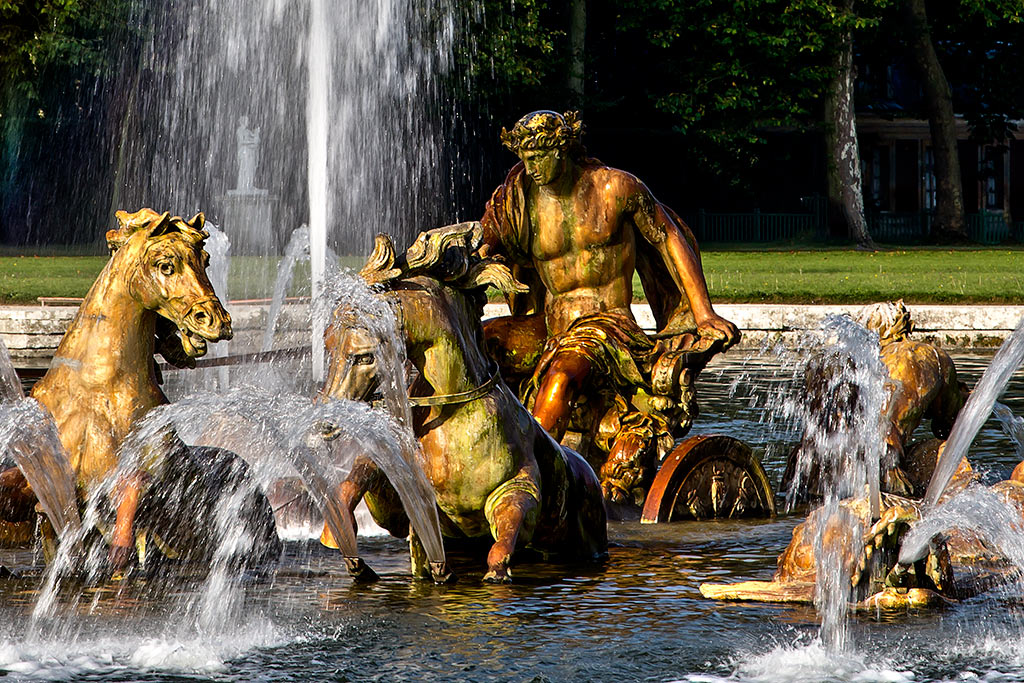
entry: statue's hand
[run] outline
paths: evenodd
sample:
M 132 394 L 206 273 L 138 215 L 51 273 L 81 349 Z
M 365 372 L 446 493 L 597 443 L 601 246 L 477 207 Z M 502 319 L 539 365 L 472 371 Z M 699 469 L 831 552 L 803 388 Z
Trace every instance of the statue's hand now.
M 723 341 L 723 350 L 727 349 L 739 341 L 741 334 L 739 330 L 735 324 L 713 313 L 702 321 L 698 323 L 698 332 L 702 338 L 718 339 Z

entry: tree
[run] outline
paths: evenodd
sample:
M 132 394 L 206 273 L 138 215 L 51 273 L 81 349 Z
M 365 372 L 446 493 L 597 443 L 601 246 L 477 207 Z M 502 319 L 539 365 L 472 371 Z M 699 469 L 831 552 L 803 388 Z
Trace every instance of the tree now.
M 727 177 L 754 163 L 769 131 L 784 129 L 808 129 L 816 125 L 821 96 L 832 80 L 829 48 L 833 38 L 830 5 L 815 0 L 743 0 L 736 2 L 674 2 L 670 0 L 620 0 L 616 3 L 619 33 L 647 51 L 643 70 L 633 59 L 622 59 L 634 80 L 641 81 L 657 109 L 670 115 L 676 129 L 692 140 L 691 150 L 701 156 L 707 166 Z
M 109 197 L 103 197 L 89 171 L 100 174 L 107 164 L 103 149 L 107 141 L 108 105 L 116 96 L 116 88 L 108 87 L 116 77 L 118 60 L 130 51 L 139 34 L 131 0 L 0 0 L 0 162 L 0 224 L 5 242 L 16 242 L 91 239 L 94 232 L 73 228 L 80 222 L 65 220 L 72 214 L 90 226 L 101 205 L 105 214 Z M 36 227 L 67 226 L 68 234 L 43 234 Z M 61 150 L 57 164 L 54 149 Z
M 933 233 L 942 241 L 967 241 L 955 115 L 951 90 L 933 44 L 924 0 L 902 0 L 902 16 L 907 46 L 922 85 L 924 106 L 928 118 L 934 154 L 934 165 L 936 180 L 936 211 L 932 226 Z
M 568 62 L 568 87 L 572 105 L 577 107 L 581 105 L 584 99 L 585 65 L 586 9 L 586 0 L 571 0 L 570 5 L 569 47 Z
M 852 18 L 853 0 L 842 0 L 837 22 L 839 35 L 833 58 L 834 81 L 825 98 L 825 120 L 826 146 L 829 155 L 828 172 L 828 196 L 830 208 L 829 217 L 837 217 L 848 235 L 862 248 L 875 249 L 875 245 L 868 231 L 865 218 L 860 166 L 860 156 L 855 123 L 854 98 L 853 31 L 854 22 Z
M 47 93 L 67 89 L 86 76 L 98 76 L 109 72 L 121 45 L 112 44 L 110 37 L 131 25 L 131 3 L 127 0 L 103 0 L 95 3 L 82 0 L 0 0 L 0 91 L 3 95 L 0 105 L 0 116 L 21 104 L 36 106 L 44 100 Z

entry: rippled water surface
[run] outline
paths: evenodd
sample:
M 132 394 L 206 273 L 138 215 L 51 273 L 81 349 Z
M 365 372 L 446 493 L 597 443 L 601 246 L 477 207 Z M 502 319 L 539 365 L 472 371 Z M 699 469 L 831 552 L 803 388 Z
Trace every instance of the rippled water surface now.
M 823 651 L 818 643 L 815 611 L 803 607 L 715 603 L 699 596 L 699 583 L 769 578 L 798 518 L 791 516 L 768 522 L 684 523 L 654 526 L 613 522 L 609 563 L 594 567 L 515 566 L 515 586 L 482 586 L 483 562 L 459 555 L 453 559 L 461 581 L 442 587 L 411 581 L 403 542 L 380 537 L 360 539 L 364 556 L 383 578 L 369 587 L 353 585 L 335 556 L 312 541 L 291 541 L 278 573 L 247 582 L 244 609 L 213 626 L 198 627 L 188 611 L 199 585 L 109 584 L 63 600 L 64 614 L 56 623 L 29 624 L 39 570 L 31 555 L 0 555 L 6 564 L 30 566 L 20 579 L 0 580 L 0 670 L 13 680 L 167 681 L 172 680 L 263 681 L 463 680 L 562 681 L 707 681 L 730 680 L 783 681 L 1009 681 L 1024 680 L 1024 631 L 1019 588 L 985 596 L 937 612 L 853 617 L 853 650 L 841 656 Z M 762 396 L 786 378 L 774 377 L 767 358 L 744 362 L 719 360 L 703 374 L 699 390 L 703 412 L 692 433 L 725 432 L 746 440 L 763 456 L 771 477 L 777 481 L 793 429 L 764 422 Z M 989 420 L 972 449 L 972 459 L 992 481 L 1004 478 L 1019 460 L 995 420 Z M 1002 401 L 1024 414 L 1024 380 L 1018 372 Z M 955 357 L 971 384 L 984 368 L 986 355 Z

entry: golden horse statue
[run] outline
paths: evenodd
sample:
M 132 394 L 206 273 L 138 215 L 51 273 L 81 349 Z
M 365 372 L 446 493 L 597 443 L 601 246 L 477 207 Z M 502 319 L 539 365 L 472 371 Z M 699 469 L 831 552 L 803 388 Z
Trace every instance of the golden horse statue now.
M 419 377 L 410 389 L 414 431 L 423 450 L 426 474 L 434 488 L 443 536 L 452 539 L 491 539 L 484 581 L 498 583 L 511 582 L 510 564 L 516 551 L 529 546 L 549 556 L 571 561 L 602 559 L 607 553 L 606 515 L 600 485 L 594 471 L 578 453 L 561 447 L 536 421 L 503 381 L 494 362 L 483 352 L 481 317 L 484 287 L 489 284 L 505 289 L 520 286 L 504 264 L 471 255 L 481 239 L 479 223 L 464 223 L 422 233 L 412 247 L 397 259 L 389 237 L 378 236 L 375 251 L 361 273 L 398 310 L 408 356 Z M 378 344 L 356 313 L 344 303 L 337 308 L 324 336 L 331 363 L 321 396 L 366 400 L 382 379 L 375 351 Z M 409 521 L 381 470 L 367 457 L 358 458 L 348 478 L 338 488 L 341 505 L 352 524 L 351 512 L 364 495 L 376 522 L 400 538 L 408 533 Z M 324 544 L 338 547 L 326 526 Z M 414 556 L 414 573 L 423 574 Z
M 100 482 L 118 465 L 118 449 L 134 425 L 153 407 L 169 402 L 161 389 L 154 354 L 158 352 L 173 365 L 195 367 L 195 358 L 206 353 L 207 342 L 232 338 L 231 317 L 221 305 L 205 272 L 210 258 L 203 248 L 207 236 L 202 212 L 190 220 L 146 208 L 134 213 L 116 212 L 119 227 L 105 234 L 112 256 L 86 296 L 54 355 L 49 371 L 32 389 L 31 395 L 52 414 L 81 498 L 88 499 Z M 119 521 L 112 539 L 112 553 L 128 551 L 134 543 L 132 521 L 143 479 L 134 476 L 114 488 Z M 22 474 L 13 469 L 0 473 L 0 513 L 8 518 L 33 514 L 34 497 Z

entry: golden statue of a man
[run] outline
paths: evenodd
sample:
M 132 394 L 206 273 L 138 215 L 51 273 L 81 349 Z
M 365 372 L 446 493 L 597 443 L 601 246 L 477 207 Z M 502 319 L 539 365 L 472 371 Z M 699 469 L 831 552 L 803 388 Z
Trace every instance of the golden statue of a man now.
M 522 373 L 538 355 L 527 347 L 530 329 L 547 344 L 534 372 L 530 399 L 534 416 L 555 437 L 561 439 L 582 394 L 591 394 L 595 383 L 614 388 L 633 412 L 651 414 L 650 401 L 635 401 L 637 390 L 647 398 L 658 392 L 651 388 L 653 366 L 664 352 L 682 347 L 728 348 L 741 337 L 735 325 L 716 314 L 711 304 L 695 240 L 687 225 L 668 207 L 658 202 L 639 178 L 588 157 L 581 143 L 583 126 L 575 112 L 536 111 L 521 118 L 510 131 L 502 130 L 502 142 L 521 159 L 494 193 L 482 219 L 486 254 L 499 253 L 513 263 L 518 279 L 531 285 L 531 294 L 510 301 L 514 322 L 488 324 L 487 341 L 492 351 L 506 366 L 518 364 Z M 634 272 L 638 272 L 658 327 L 658 345 L 639 328 L 631 311 Z

